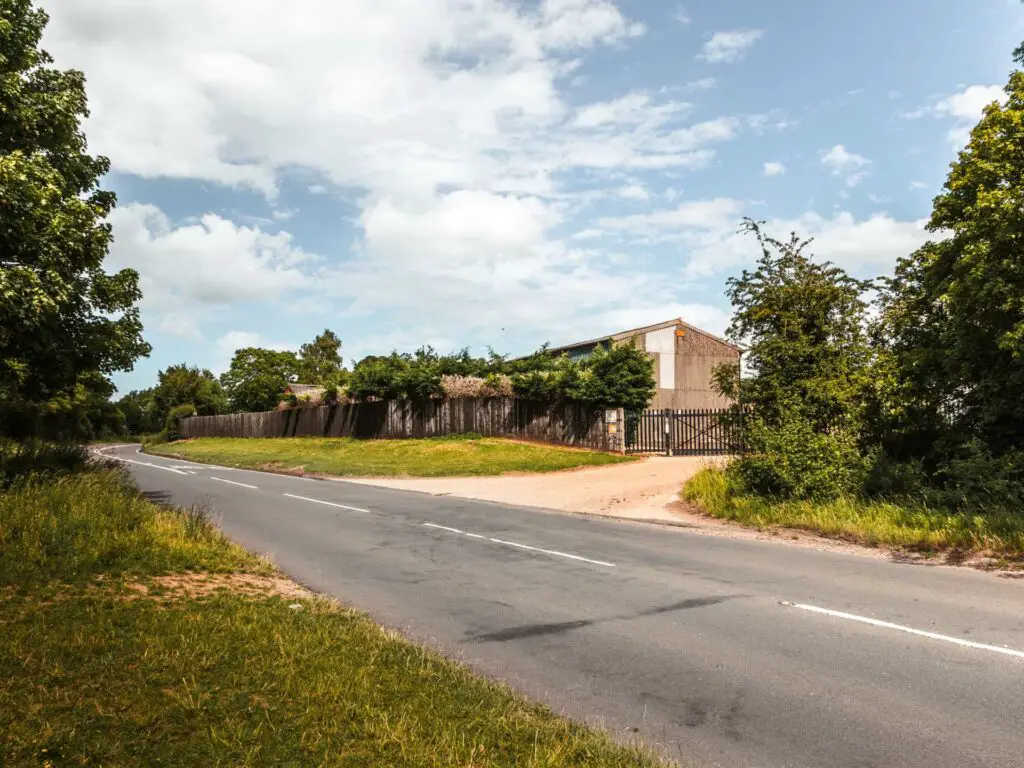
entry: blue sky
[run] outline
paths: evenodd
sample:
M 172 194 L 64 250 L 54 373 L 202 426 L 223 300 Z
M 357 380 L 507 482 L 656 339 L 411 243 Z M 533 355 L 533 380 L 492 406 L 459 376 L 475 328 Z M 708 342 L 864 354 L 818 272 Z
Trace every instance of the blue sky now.
M 516 353 L 676 317 L 720 333 L 729 322 L 723 282 L 752 261 L 751 244 L 734 233 L 743 215 L 764 219 L 779 236 L 793 229 L 816 237 L 815 252 L 864 277 L 883 274 L 927 237 L 922 228 L 949 164 L 986 103 L 1000 97 L 1015 46 L 1024 38 L 1024 7 L 1015 0 L 720 1 L 500 0 L 179 0 L 173 4 L 154 0 L 52 0 L 44 5 L 53 18 L 44 42 L 60 64 L 85 70 L 92 112 L 85 126 L 92 150 L 112 158 L 108 186 L 119 194 L 109 268 L 132 266 L 142 275 L 144 320 L 153 355 L 114 379 L 122 391 L 152 385 L 159 369 L 183 360 L 223 372 L 235 348 L 252 345 L 294 348 L 328 326 L 342 336 L 345 358 L 430 345 Z

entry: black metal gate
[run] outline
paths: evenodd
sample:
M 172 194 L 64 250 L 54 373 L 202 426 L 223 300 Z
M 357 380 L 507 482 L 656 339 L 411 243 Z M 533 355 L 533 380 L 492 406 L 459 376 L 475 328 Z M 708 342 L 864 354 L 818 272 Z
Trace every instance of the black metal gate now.
M 626 413 L 626 452 L 630 454 L 651 454 L 660 453 L 667 456 L 704 456 L 733 454 L 742 451 L 742 432 L 734 411 L 727 409 L 674 410 L 667 409 Z

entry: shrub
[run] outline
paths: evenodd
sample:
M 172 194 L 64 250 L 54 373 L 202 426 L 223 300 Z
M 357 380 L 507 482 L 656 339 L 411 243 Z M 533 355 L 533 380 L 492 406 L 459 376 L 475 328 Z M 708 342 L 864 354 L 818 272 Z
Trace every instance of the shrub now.
M 860 492 L 867 474 L 867 461 L 860 455 L 857 438 L 853 433 L 840 427 L 826 432 L 815 431 L 809 421 L 796 416 L 783 416 L 780 423 L 769 427 L 755 416 L 747 422 L 749 451 L 730 465 L 729 473 L 745 490 L 765 496 L 793 499 L 829 499 Z
M 87 465 L 89 458 L 85 449 L 75 444 L 45 442 L 37 440 L 20 441 L 4 440 L 0 442 L 0 489 L 7 488 L 15 479 L 31 474 L 46 474 L 52 476 L 80 471 Z
M 481 396 L 486 397 L 509 397 L 513 395 L 513 390 L 510 378 L 506 375 L 501 373 L 491 373 L 485 379 L 481 392 Z
M 196 415 L 196 408 L 191 404 L 183 404 L 171 408 L 165 420 L 165 430 L 168 434 L 170 440 L 177 440 L 180 436 L 180 423 L 181 419 L 191 417 Z
M 443 375 L 440 382 L 442 394 L 447 398 L 474 398 L 481 397 L 485 382 L 484 378 L 472 376 L 450 375 Z

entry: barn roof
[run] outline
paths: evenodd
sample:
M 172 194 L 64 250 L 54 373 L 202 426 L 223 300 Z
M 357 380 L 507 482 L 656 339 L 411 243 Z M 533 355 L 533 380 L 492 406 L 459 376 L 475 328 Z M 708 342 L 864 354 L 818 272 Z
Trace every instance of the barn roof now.
M 570 344 L 549 348 L 548 352 L 556 353 L 569 351 L 576 348 L 593 346 L 603 342 L 620 342 L 633 336 L 672 327 L 682 327 L 686 329 L 703 335 L 728 346 L 738 351 L 742 351 L 742 348 L 722 338 L 690 324 L 680 318 L 676 318 L 656 324 L 610 334 L 585 341 L 581 341 Z

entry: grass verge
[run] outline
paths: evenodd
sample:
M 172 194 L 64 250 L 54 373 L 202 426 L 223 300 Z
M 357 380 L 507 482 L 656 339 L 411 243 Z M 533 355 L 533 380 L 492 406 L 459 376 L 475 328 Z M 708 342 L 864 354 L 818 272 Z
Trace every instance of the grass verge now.
M 632 457 L 564 447 L 488 438 L 475 439 L 457 438 L 393 440 L 357 440 L 345 438 L 202 438 L 159 447 L 151 452 L 199 461 L 238 467 L 349 476 L 401 477 L 491 476 L 514 472 L 549 472 L 588 466 L 606 465 L 631 461 Z
M 685 500 L 695 504 L 712 516 L 763 529 L 782 527 L 807 530 L 827 536 L 875 546 L 887 546 L 928 552 L 953 551 L 1016 559 L 1024 556 L 1024 516 L 998 512 L 987 514 L 964 514 L 935 509 L 911 502 L 902 503 L 854 498 L 843 498 L 826 502 L 773 500 L 738 492 L 723 469 L 707 468 L 698 473 L 685 484 L 682 495 Z
M 612 743 L 608 737 L 567 720 L 381 628 L 361 614 L 275 584 L 285 583 L 266 562 L 227 541 L 200 510 L 164 510 L 139 497 L 117 472 L 103 471 L 17 481 L 0 499 L 0 765 L 549 766 L 657 766 L 648 754 Z

